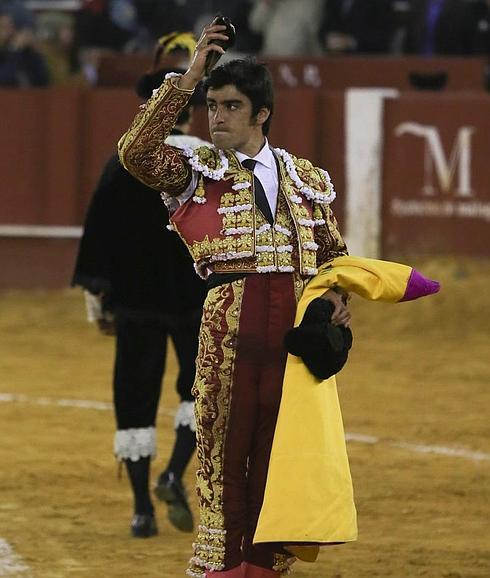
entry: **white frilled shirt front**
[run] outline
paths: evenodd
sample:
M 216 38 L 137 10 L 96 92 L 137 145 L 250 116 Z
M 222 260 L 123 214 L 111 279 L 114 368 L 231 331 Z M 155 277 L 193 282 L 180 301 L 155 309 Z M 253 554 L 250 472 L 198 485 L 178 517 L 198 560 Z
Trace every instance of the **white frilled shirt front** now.
M 256 161 L 254 169 L 254 173 L 261 182 L 265 192 L 272 214 L 275 215 L 277 204 L 279 181 L 276 159 L 267 139 L 265 139 L 264 145 L 256 156 L 250 157 L 238 151 L 232 150 L 240 162 L 250 158 Z M 191 182 L 185 191 L 174 199 L 178 202 L 178 206 L 174 203 L 166 203 L 170 213 L 180 205 L 182 205 L 192 197 L 197 186 L 200 173 L 193 169 Z

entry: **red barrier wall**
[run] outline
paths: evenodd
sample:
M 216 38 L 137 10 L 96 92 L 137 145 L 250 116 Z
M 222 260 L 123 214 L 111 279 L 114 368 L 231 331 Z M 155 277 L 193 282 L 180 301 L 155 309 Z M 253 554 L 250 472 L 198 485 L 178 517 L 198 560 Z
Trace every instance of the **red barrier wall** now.
M 401 252 L 447 252 L 474 255 L 490 255 L 488 236 L 490 176 L 487 166 L 487 152 L 490 148 L 490 97 L 484 93 L 447 93 L 439 94 L 407 92 L 386 102 L 385 117 L 383 232 L 383 250 L 385 255 Z M 0 105 L 5 112 L 0 139 L 0 224 L 81 225 L 92 192 L 107 158 L 115 152 L 118 138 L 127 129 L 140 103 L 131 89 L 97 89 L 65 88 L 48 90 L 0 90 Z M 338 194 L 333 208 L 342 225 L 345 200 L 345 177 L 344 92 L 301 87 L 295 90 L 284 88 L 276 91 L 276 105 L 270 138 L 271 144 L 308 158 L 329 171 Z M 0 287 L 61 286 L 68 284 L 77 243 L 73 241 L 54 241 L 0 237 Z M 206 113 L 202 109 L 196 116 L 196 131 L 202 138 L 208 138 Z
M 70 285 L 73 270 L 78 247 L 78 240 L 72 239 L 14 238 L 0 237 L 0 290 L 7 289 L 26 289 L 39 288 L 48 289 L 63 288 Z
M 74 216 L 73 204 L 76 198 L 77 179 L 74 170 L 78 151 L 77 142 L 79 130 L 78 123 L 78 112 L 81 95 L 78 91 L 56 91 L 30 90 L 28 91 L 0 91 L 0 102 L 4 112 L 0 134 L 0 172 L 2 176 L 1 191 L 1 221 L 5 223 L 46 223 L 53 219 L 58 222 L 72 223 Z M 58 206 L 53 198 L 61 190 L 66 192 L 66 199 Z M 65 114 L 66 122 L 61 121 L 60 110 Z M 54 160 L 53 151 L 56 151 L 56 164 Z
M 132 120 L 138 105 L 138 99 L 131 91 L 118 89 L 90 90 L 64 88 L 48 90 L 0 90 L 0 106 L 9 113 L 3 116 L 3 129 L 0 133 L 0 172 L 2 179 L 0 186 L 0 223 L 75 225 L 82 222 L 88 200 L 102 168 L 109 155 L 115 152 L 118 139 Z
M 80 167 L 78 201 L 77 223 L 82 223 L 86 208 L 101 171 L 109 157 L 117 152 L 117 143 L 120 137 L 129 126 L 137 111 L 140 101 L 132 90 L 110 89 L 98 89 L 85 92 L 81 111 L 82 121 L 80 133 L 79 154 L 79 163 Z
M 56 89 L 43 91 L 0 91 L 0 105 L 10 112 L 5 118 L 5 130 L 0 132 L 0 169 L 2 176 L 0 210 L 0 223 L 62 225 L 78 225 L 82 223 L 87 204 L 106 161 L 116 150 L 118 139 L 127 128 L 138 109 L 139 100 L 129 89 Z M 332 132 L 324 129 L 332 119 L 332 115 L 324 112 L 317 91 L 305 88 L 294 91 L 278 91 L 270 140 L 273 144 L 317 162 L 328 163 L 331 139 L 326 147 L 325 134 Z M 209 139 L 206 114 L 203 108 L 196 114 L 195 125 L 196 133 L 203 138 Z
M 350 87 L 390 87 L 406 90 L 410 88 L 409 76 L 412 71 L 421 74 L 447 73 L 447 90 L 482 90 L 486 64 L 486 58 L 450 57 L 429 58 L 421 56 L 396 57 L 388 56 L 321 56 L 307 58 L 301 57 L 273 58 L 269 57 L 265 59 L 273 75 L 276 88 L 299 88 L 304 87 L 333 90 L 344 90 Z M 141 75 L 141 71 L 148 69 L 152 58 L 144 55 L 108 55 L 102 57 L 99 67 L 99 86 L 132 87 Z M 169 58 L 167 62 L 169 68 L 176 65 L 176 58 Z

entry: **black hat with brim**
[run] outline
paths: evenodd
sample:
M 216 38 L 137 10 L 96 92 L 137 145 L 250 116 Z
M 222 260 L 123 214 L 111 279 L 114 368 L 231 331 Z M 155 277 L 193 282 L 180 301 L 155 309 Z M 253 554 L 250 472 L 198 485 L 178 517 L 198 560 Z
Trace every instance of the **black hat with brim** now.
M 352 331 L 345 326 L 332 324 L 331 317 L 334 310 L 333 302 L 320 298 L 316 298 L 308 305 L 301 324 L 287 332 L 285 339 L 285 346 L 290 354 L 301 357 L 306 366 L 313 375 L 319 379 L 324 380 L 338 373 L 346 363 L 349 350 L 352 345 Z

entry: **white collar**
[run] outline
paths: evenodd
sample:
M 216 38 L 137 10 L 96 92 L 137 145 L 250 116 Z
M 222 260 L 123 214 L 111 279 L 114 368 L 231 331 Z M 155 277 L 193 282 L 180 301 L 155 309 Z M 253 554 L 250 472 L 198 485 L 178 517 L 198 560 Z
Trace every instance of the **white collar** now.
M 254 160 L 270 169 L 274 168 L 275 162 L 275 158 L 273 153 L 266 137 L 264 146 L 261 149 L 253 159 Z M 238 151 L 233 151 L 236 156 L 240 162 L 247 159 L 252 158 Z

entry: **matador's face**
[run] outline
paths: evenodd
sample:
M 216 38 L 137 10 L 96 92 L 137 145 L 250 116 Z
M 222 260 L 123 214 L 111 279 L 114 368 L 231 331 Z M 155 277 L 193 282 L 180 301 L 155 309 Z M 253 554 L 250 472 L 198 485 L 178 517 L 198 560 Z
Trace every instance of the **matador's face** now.
M 210 135 L 213 143 L 218 149 L 232 149 L 243 151 L 252 142 L 263 141 L 262 125 L 268 116 L 268 111 L 265 110 L 265 119 L 262 111 L 256 116 L 252 116 L 252 104 L 249 98 L 238 90 L 234 85 L 227 85 L 218 89 L 209 89 L 207 95 L 208 117 Z

